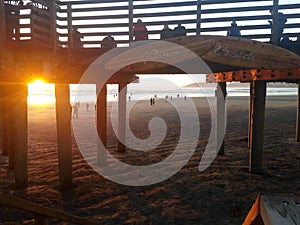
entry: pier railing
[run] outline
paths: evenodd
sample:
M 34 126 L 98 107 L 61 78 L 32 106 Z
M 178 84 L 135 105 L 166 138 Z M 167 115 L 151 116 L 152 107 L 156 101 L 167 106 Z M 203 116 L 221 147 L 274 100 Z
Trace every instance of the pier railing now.
M 6 14 L 6 36 L 8 40 L 32 40 L 39 43 L 51 46 L 55 45 L 57 46 L 68 47 L 72 38 L 72 32 L 75 30 L 79 31 L 81 36 L 81 42 L 84 47 L 100 47 L 102 39 L 109 34 L 114 37 L 119 46 L 126 46 L 129 42 L 133 41 L 133 27 L 138 19 L 141 19 L 148 28 L 150 39 L 159 39 L 164 24 L 168 24 L 172 29 L 180 23 L 187 28 L 187 35 L 205 34 L 226 35 L 227 30 L 230 28 L 231 21 L 236 20 L 241 30 L 243 37 L 268 42 L 271 37 L 271 26 L 269 22 L 273 19 L 270 11 L 273 6 L 273 0 L 196 0 L 182 1 L 174 0 L 170 1 L 164 0 L 89 0 L 85 1 L 81 0 L 73 1 L 60 0 L 54 1 L 39 0 L 25 1 L 25 5 L 19 5 L 15 3 L 18 1 L 9 1 L 5 0 L 4 3 Z M 279 12 L 283 12 L 287 19 L 283 35 L 294 40 L 300 37 L 300 0 L 295 0 L 292 4 L 284 3 L 279 4 Z

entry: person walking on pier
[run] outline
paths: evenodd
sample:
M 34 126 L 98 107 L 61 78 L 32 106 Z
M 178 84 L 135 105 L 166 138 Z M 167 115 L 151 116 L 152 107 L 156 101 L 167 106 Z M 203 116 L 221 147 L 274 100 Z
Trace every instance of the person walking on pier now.
M 237 37 L 241 36 L 241 32 L 237 25 L 236 21 L 234 19 L 231 24 L 231 26 L 227 32 L 227 36 L 233 36 Z
M 117 44 L 114 38 L 113 38 L 109 33 L 108 36 L 107 36 L 102 40 L 101 45 L 102 48 L 113 48 L 117 47 Z
M 162 40 L 166 39 L 174 37 L 173 36 L 173 30 L 169 28 L 168 24 L 165 24 L 163 29 L 161 31 L 160 35 L 160 39 Z
M 138 19 L 136 24 L 133 29 L 134 33 L 134 39 L 135 41 L 148 40 L 148 31 L 146 27 L 142 21 L 141 19 Z
M 186 36 L 187 30 L 186 32 L 186 28 L 179 23 L 177 27 L 174 28 L 174 36 L 177 37 Z

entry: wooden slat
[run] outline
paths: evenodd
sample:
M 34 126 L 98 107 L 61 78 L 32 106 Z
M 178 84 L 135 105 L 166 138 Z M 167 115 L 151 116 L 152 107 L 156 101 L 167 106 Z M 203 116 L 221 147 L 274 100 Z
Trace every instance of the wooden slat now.
M 0 203 L 6 206 L 7 206 L 19 209 L 36 214 L 45 216 L 51 218 L 53 218 L 72 223 L 83 225 L 97 225 L 97 223 L 75 216 L 66 213 L 61 211 L 52 209 L 23 199 L 9 195 L 1 193 L 0 194 Z
M 250 0 L 202 0 L 202 5 L 218 4 L 231 3 L 247 3 L 252 2 L 250 3 L 254 2 Z M 256 2 L 258 2 L 258 5 L 260 1 L 262 2 L 266 2 L 263 0 L 256 0 Z M 269 0 L 270 2 L 272 1 L 270 0 Z

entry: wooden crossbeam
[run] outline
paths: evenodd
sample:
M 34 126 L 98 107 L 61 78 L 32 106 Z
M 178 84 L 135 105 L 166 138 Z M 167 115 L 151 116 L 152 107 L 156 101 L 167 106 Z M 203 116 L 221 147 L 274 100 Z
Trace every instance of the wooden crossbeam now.
M 237 81 L 241 82 L 260 81 L 258 80 L 267 81 L 279 81 L 296 80 L 300 80 L 300 68 L 294 68 L 296 69 L 278 70 L 244 70 L 225 72 L 217 73 L 213 74 L 214 77 L 216 82 L 232 82 Z
M 23 199 L 13 196 L 1 193 L 0 194 L 0 202 L 2 205 L 10 207 L 15 208 L 28 212 L 32 213 L 36 215 L 36 220 L 40 221 L 41 219 L 43 220 L 47 220 L 48 218 L 52 218 L 76 224 L 85 225 L 97 225 L 97 223 L 75 216 L 66 213 L 61 211 L 52 209 Z

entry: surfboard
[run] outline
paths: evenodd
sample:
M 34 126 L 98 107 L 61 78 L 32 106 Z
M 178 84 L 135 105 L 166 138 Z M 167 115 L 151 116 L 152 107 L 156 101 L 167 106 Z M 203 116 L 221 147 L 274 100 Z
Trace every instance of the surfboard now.
M 211 70 L 215 72 L 223 72 L 217 70 L 220 68 L 224 69 L 225 67 L 240 69 L 273 69 L 271 70 L 300 68 L 300 57 L 296 54 L 290 51 L 274 45 L 239 37 L 235 37 L 208 35 L 197 36 L 189 36 L 167 39 L 170 44 L 163 45 L 163 41 L 153 42 L 137 43 L 135 47 L 131 47 L 129 51 L 121 54 L 115 57 L 105 65 L 107 69 L 113 69 L 116 65 L 124 67 L 120 70 L 123 72 L 136 73 L 140 73 L 152 71 L 154 72 L 167 67 L 181 63 L 188 62 L 193 59 L 193 53 L 211 66 Z

